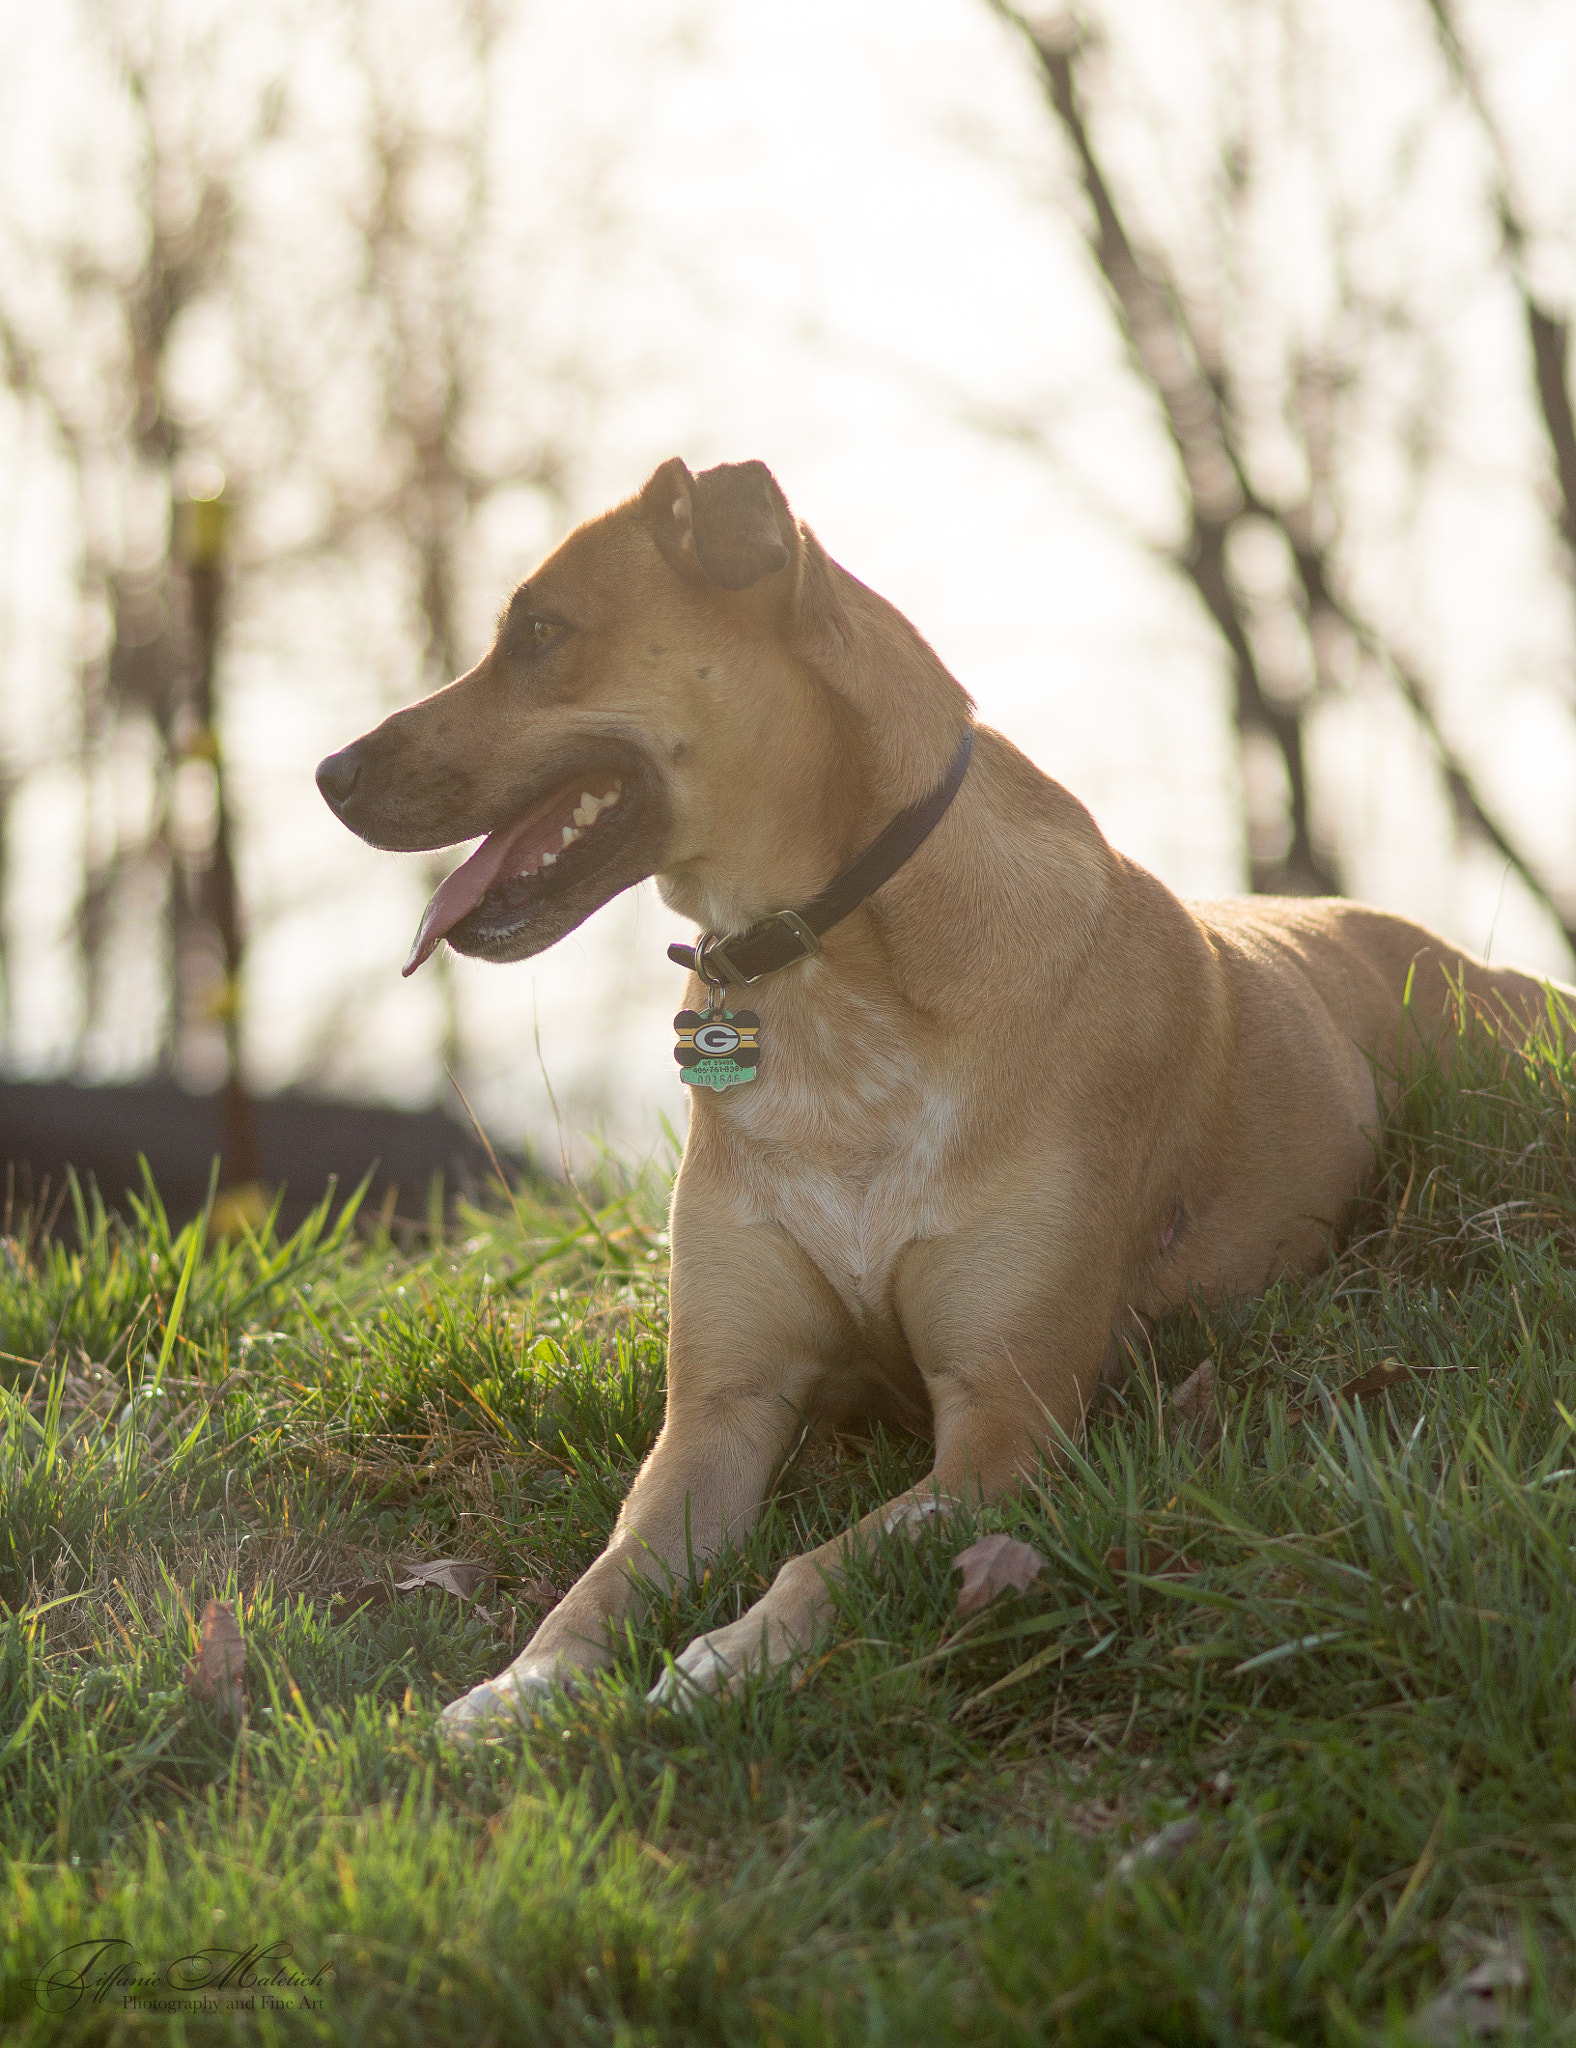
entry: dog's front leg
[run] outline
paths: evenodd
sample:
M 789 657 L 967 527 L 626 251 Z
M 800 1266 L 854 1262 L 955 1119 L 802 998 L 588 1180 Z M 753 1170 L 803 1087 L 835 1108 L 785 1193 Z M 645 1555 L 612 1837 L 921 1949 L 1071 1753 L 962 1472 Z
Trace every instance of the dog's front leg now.
M 906 1291 L 905 1318 L 925 1335 L 914 1350 L 935 1414 L 936 1459 L 931 1473 L 915 1487 L 883 1504 L 842 1535 L 785 1563 L 768 1591 L 737 1621 L 692 1641 L 650 1693 L 654 1703 L 678 1705 L 699 1694 L 731 1691 L 746 1675 L 803 1658 L 832 1612 L 832 1588 L 851 1557 L 892 1532 L 914 1533 L 961 1503 L 996 1499 L 1036 1472 L 1043 1457 L 1055 1461 L 1064 1442 L 1078 1434 L 1098 1382 L 1118 1296 L 1116 1277 L 1093 1242 L 1068 1259 L 1062 1282 L 1012 1301 L 1012 1278 L 978 1241 L 960 1240 L 925 1257 Z
M 823 1278 L 785 1234 L 771 1226 L 739 1227 L 705 1211 L 713 1206 L 693 1190 L 686 1202 L 682 1178 L 673 1221 L 674 1260 L 666 1417 L 660 1436 L 630 1491 L 607 1548 L 551 1613 L 512 1665 L 444 1710 L 445 1729 L 464 1737 L 498 1715 L 511 1715 L 552 1686 L 567 1684 L 612 1662 L 610 1632 L 642 1603 L 651 1587 L 685 1575 L 751 1526 L 775 1474 L 813 1404 L 817 1383 L 848 1338 L 841 1310 Z
M 737 1621 L 699 1637 L 687 1646 L 648 1695 L 653 1703 L 675 1706 L 698 1694 L 730 1692 L 751 1672 L 760 1672 L 802 1659 L 813 1647 L 832 1612 L 834 1582 L 841 1577 L 850 1558 L 891 1533 L 915 1534 L 935 1516 L 948 1516 L 964 1500 L 976 1503 L 1004 1494 L 1035 1468 L 1044 1444 L 1032 1441 L 1017 1417 L 1012 1433 L 1020 1454 L 983 1473 L 972 1456 L 939 1457 L 932 1472 L 908 1492 L 887 1501 L 840 1536 L 783 1564 L 768 1591 Z
M 764 1671 L 805 1657 L 832 1611 L 832 1583 L 841 1576 L 850 1555 L 890 1532 L 918 1530 L 933 1514 L 950 1515 L 959 1498 L 946 1492 L 935 1471 L 924 1482 L 873 1511 L 843 1535 L 782 1565 L 769 1590 L 737 1621 L 693 1640 L 648 1694 L 654 1705 L 681 1706 L 697 1695 L 731 1692 L 751 1671 Z

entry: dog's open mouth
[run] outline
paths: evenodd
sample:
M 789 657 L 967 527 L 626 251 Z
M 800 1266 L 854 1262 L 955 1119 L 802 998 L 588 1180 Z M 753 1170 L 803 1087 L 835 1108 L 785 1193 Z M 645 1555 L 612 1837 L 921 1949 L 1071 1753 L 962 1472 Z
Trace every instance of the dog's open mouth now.
M 556 879 L 587 879 L 605 864 L 599 856 L 615 854 L 613 821 L 625 796 L 624 776 L 605 769 L 580 772 L 520 815 L 488 834 L 474 852 L 442 882 L 426 907 L 402 973 L 408 977 L 465 921 L 471 921 L 465 951 L 492 952 L 502 949 L 515 928 L 530 921 L 527 912 Z M 595 842 L 571 854 L 589 839 Z M 554 875 L 562 861 L 563 877 Z

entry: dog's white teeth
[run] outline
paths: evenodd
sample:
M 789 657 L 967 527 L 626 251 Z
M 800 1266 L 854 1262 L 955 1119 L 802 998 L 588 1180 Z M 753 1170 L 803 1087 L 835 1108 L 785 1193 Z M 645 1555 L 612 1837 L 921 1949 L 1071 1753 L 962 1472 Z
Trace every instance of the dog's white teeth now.
M 542 856 L 540 864 L 544 868 L 552 865 L 556 862 L 558 855 L 554 853 L 549 853 Z
M 595 822 L 601 811 L 613 805 L 617 800 L 619 791 L 616 785 L 613 790 L 600 797 L 589 791 L 582 791 L 580 802 L 573 815 L 576 824 L 585 827 Z
M 562 829 L 561 851 L 581 836 L 580 830 L 567 826 Z

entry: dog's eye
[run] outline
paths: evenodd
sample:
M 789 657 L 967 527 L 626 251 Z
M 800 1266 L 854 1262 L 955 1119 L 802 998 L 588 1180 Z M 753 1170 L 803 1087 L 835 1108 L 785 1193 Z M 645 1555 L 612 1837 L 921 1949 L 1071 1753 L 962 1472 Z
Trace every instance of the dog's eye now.
M 516 594 L 499 625 L 499 650 L 505 658 L 531 664 L 537 657 L 549 652 L 569 639 L 574 629 L 560 619 L 531 610 L 522 590 Z

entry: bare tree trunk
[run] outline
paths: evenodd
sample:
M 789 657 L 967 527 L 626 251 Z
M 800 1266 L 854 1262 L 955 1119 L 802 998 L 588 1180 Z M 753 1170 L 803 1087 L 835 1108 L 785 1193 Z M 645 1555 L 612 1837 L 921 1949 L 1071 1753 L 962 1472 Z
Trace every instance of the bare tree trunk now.
M 206 872 L 199 879 L 196 910 L 217 932 L 223 965 L 223 982 L 212 1007 L 223 1030 L 225 1055 L 222 1091 L 223 1165 L 228 1183 L 244 1185 L 259 1181 L 260 1167 L 255 1110 L 245 1082 L 242 1034 L 244 1010 L 244 931 L 235 862 L 234 823 L 218 723 L 215 680 L 225 582 L 224 549 L 229 508 L 219 499 L 185 504 L 185 550 L 194 644 L 191 713 L 195 731 L 185 750 L 188 758 L 209 759 L 214 777 L 214 824 Z

